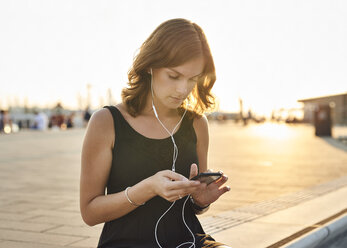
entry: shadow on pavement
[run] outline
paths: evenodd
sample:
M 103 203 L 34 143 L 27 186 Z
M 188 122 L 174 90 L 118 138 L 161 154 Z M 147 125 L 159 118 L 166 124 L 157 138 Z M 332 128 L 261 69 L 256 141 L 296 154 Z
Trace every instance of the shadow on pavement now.
M 347 231 L 339 235 L 331 241 L 325 242 L 316 247 L 317 248 L 327 248 L 325 247 L 334 248 L 343 248 L 347 247 Z
M 346 152 L 347 152 L 347 145 L 340 141 L 334 138 L 330 137 L 321 137 L 323 140 L 334 147 Z

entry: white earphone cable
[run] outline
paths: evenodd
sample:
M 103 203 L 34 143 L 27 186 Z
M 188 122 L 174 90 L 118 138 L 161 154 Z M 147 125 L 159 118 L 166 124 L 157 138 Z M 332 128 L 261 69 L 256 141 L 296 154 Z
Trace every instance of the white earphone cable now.
M 154 97 L 153 88 L 152 83 L 153 85 L 153 73 L 151 68 L 151 85 L 152 103 L 152 107 L 155 115 L 157 119 L 161 125 L 166 131 L 170 136 L 174 146 L 173 157 L 172 171 L 175 172 L 175 165 L 178 155 L 178 148 L 176 144 L 173 136 L 176 130 L 181 123 L 187 111 L 187 107 L 180 120 L 174 128 L 172 132 L 169 131 L 161 121 L 159 118 L 158 114 L 154 105 L 154 100 L 153 102 Z M 195 237 L 193 233 L 186 223 L 184 215 L 184 211 L 186 204 L 187 200 L 189 199 L 190 195 L 188 195 L 185 200 L 182 209 L 182 217 L 184 224 L 189 231 L 193 238 L 193 242 L 190 241 L 183 243 L 176 247 L 177 248 L 187 244 L 191 244 L 192 245 L 188 248 L 195 248 Z M 157 232 L 158 227 L 159 223 L 163 217 L 167 214 L 174 205 L 176 201 L 174 201 L 170 206 L 161 216 L 158 220 L 155 227 L 155 237 L 157 244 L 160 248 L 162 248 L 158 239 Z

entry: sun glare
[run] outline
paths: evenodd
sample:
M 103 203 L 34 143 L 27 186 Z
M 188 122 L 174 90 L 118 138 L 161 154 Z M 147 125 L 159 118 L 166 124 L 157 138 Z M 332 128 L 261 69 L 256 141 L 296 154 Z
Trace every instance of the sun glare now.
M 11 127 L 9 125 L 5 125 L 4 130 L 5 133 L 7 134 L 11 133 Z
M 263 136 L 273 139 L 284 139 L 288 138 L 292 135 L 292 131 L 291 131 L 289 126 L 284 124 L 264 123 L 266 124 L 255 126 L 252 129 L 252 133 L 253 131 L 254 135 L 265 137 Z

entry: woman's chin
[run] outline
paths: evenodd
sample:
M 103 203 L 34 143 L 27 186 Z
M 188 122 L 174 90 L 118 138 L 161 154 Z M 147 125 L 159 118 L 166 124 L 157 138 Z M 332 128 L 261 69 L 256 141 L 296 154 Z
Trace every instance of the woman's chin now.
M 170 98 L 171 102 L 170 100 L 171 104 L 170 105 L 174 107 L 175 108 L 176 108 L 180 107 L 183 101 L 182 99 L 172 98 L 172 97 Z

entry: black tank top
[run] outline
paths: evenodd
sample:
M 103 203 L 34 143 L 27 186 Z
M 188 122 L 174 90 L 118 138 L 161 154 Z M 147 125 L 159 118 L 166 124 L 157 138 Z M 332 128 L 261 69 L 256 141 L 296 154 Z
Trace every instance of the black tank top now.
M 114 122 L 115 134 L 116 137 L 113 150 L 112 164 L 107 184 L 107 194 L 111 194 L 123 191 L 128 187 L 136 184 L 162 170 L 171 170 L 173 153 L 173 144 L 170 137 L 162 139 L 153 139 L 145 137 L 132 128 L 117 108 L 113 106 L 105 106 L 112 114 Z M 158 247 L 155 238 L 155 225 L 162 214 L 170 207 L 171 203 L 160 197 L 156 196 L 145 203 L 145 205 L 139 207 L 126 215 L 114 220 L 105 223 L 99 241 L 98 247 L 103 248 L 137 247 L 141 248 Z M 182 208 L 186 197 L 176 202 L 167 214 L 163 217 L 159 223 L 157 233 L 158 239 L 162 247 L 168 248 L 175 247 L 186 242 L 192 242 L 193 238 L 184 224 L 182 217 Z M 188 178 L 191 164 L 194 163 L 198 164 L 198 159 L 196 149 L 196 144 L 197 138 L 192 124 L 193 120 L 186 115 L 182 121 L 181 125 L 174 135 L 174 138 L 179 151 L 176 163 L 176 172 L 181 174 Z M 185 209 L 185 221 L 196 237 L 196 247 L 202 247 L 208 243 L 212 247 L 216 244 L 211 237 L 205 234 L 193 210 L 190 200 L 188 200 Z M 189 247 L 190 245 L 180 247 Z

